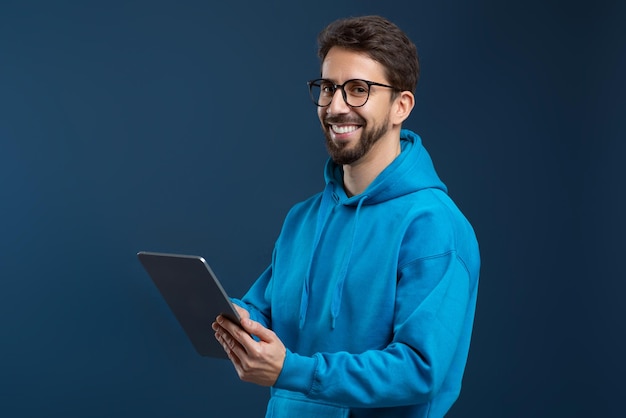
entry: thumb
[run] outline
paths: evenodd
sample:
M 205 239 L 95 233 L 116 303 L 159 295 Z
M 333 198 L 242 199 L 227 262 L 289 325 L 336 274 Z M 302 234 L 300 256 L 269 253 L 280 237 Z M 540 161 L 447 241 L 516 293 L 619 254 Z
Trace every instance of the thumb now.
M 275 333 L 271 330 L 265 327 L 259 323 L 248 318 L 241 318 L 241 324 L 245 331 L 249 332 L 248 333 L 257 337 L 262 341 L 268 342 L 273 341 L 276 337 Z

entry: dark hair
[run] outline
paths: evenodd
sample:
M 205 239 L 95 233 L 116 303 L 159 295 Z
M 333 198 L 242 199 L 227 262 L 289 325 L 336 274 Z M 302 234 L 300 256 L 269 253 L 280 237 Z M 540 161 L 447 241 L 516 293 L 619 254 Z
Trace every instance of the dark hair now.
M 388 81 L 392 85 L 400 89 L 415 92 L 419 76 L 419 61 L 416 47 L 400 28 L 385 18 L 378 16 L 364 16 L 341 19 L 334 21 L 321 31 L 318 36 L 318 55 L 322 62 L 331 48 L 335 46 L 367 54 L 372 59 L 382 64 L 385 69 Z

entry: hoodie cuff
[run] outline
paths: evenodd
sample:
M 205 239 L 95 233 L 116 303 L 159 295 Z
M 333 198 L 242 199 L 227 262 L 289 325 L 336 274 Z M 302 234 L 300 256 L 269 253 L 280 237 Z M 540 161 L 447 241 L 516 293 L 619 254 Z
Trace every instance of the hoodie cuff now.
M 273 388 L 287 390 L 301 393 L 305 395 L 309 395 L 314 383 L 314 378 L 318 360 L 316 357 L 310 357 L 302 356 L 287 350 L 285 360 L 280 374 Z
M 250 315 L 250 319 L 257 322 L 261 323 L 265 328 L 269 327 L 262 315 L 255 309 L 241 300 L 234 298 L 230 298 L 231 302 L 236 305 L 248 311 Z

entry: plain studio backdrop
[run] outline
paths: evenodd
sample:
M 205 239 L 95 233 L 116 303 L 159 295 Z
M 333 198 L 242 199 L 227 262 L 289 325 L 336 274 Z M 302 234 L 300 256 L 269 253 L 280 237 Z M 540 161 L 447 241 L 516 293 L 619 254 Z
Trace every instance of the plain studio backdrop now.
M 483 263 L 474 335 L 461 395 L 449 417 L 493 417 L 618 416 L 625 368 L 624 200 L 626 32 L 624 2 L 515 2 L 319 1 L 306 4 L 290 1 L 259 2 L 145 1 L 2 1 L 0 16 L 0 415 L 8 417 L 135 417 L 208 417 L 263 416 L 269 390 L 240 382 L 229 362 L 198 357 L 136 258 L 139 249 L 204 255 L 233 296 L 241 296 L 267 265 L 283 219 L 291 205 L 322 189 L 325 154 L 322 134 L 304 82 L 319 75 L 315 36 L 324 25 L 339 17 L 376 13 L 388 17 L 405 30 L 417 45 L 423 67 L 415 110 L 404 126 L 419 132 L 452 196 L 475 227 L 481 247 Z

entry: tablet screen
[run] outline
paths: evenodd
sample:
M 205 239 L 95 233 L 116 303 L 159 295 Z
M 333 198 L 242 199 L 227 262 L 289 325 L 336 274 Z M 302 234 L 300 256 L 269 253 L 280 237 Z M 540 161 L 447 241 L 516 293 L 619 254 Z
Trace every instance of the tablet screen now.
M 140 261 L 198 353 L 203 356 L 228 358 L 222 347 L 216 340 L 211 325 L 220 313 L 239 325 L 239 317 L 233 305 L 221 284 L 205 260 L 201 256 L 148 252 L 141 251 L 137 255 Z

